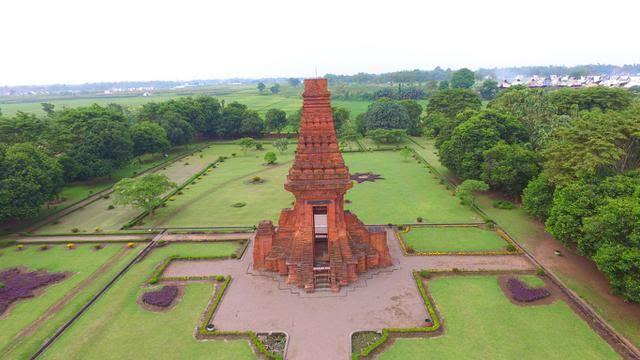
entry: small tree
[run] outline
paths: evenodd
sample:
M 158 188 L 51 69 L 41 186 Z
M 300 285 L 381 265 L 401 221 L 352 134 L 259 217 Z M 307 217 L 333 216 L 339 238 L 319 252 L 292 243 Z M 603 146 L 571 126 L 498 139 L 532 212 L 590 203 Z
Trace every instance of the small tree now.
M 407 162 L 411 155 L 411 151 L 407 148 L 405 147 L 400 151 L 400 155 L 404 158 L 405 162 L 406 160 Z
M 241 148 L 244 154 L 246 155 L 249 149 L 253 148 L 256 146 L 256 142 L 253 138 L 247 137 L 238 140 L 237 143 Z
M 472 206 L 475 201 L 474 193 L 478 191 L 486 191 L 490 188 L 485 182 L 477 180 L 468 179 L 466 180 L 456 188 L 456 194 L 461 200 L 462 204 Z
M 275 164 L 276 160 L 277 162 L 277 157 L 275 153 L 276 152 L 267 152 L 264 157 L 265 162 L 269 165 Z
M 257 88 L 261 94 L 263 93 L 266 87 L 266 85 L 264 83 L 260 82 L 257 84 Z
M 166 175 L 162 174 L 155 174 L 151 173 L 138 178 L 124 178 L 114 185 L 114 191 L 115 197 L 113 202 L 117 205 L 130 205 L 136 208 L 140 208 L 154 215 L 154 210 L 163 203 L 162 195 L 171 189 L 176 187 L 175 183 L 169 181 Z
M 272 94 L 276 94 L 280 92 L 280 84 L 276 83 L 270 87 L 270 90 Z
M 287 150 L 288 146 L 288 139 L 283 138 L 279 138 L 281 139 L 278 139 L 273 142 L 273 146 L 277 149 L 278 149 L 280 153 L 284 153 Z

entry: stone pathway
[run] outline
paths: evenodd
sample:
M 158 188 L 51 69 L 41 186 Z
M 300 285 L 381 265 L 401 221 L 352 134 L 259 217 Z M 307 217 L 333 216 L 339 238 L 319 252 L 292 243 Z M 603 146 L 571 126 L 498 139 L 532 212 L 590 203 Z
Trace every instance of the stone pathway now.
M 389 231 L 387 235 L 391 255 L 394 260 L 394 268 L 390 271 L 381 271 L 375 276 L 362 275 L 362 280 L 337 294 L 317 291 L 316 296 L 292 293 L 284 284 L 283 279 L 275 280 L 271 276 L 254 274 L 251 270 L 252 243 L 241 260 L 209 261 L 174 261 L 165 271 L 166 276 L 200 276 L 216 274 L 231 275 L 232 281 L 213 320 L 218 329 L 228 330 L 283 331 L 289 334 L 289 346 L 286 359 L 349 359 L 351 355 L 350 342 L 351 333 L 358 330 L 376 330 L 386 327 L 409 327 L 420 326 L 427 313 L 412 276 L 412 270 L 427 269 L 450 270 L 454 268 L 473 271 L 482 270 L 533 270 L 533 265 L 521 255 L 493 256 L 420 256 L 406 257 L 402 255 L 399 243 L 393 232 Z

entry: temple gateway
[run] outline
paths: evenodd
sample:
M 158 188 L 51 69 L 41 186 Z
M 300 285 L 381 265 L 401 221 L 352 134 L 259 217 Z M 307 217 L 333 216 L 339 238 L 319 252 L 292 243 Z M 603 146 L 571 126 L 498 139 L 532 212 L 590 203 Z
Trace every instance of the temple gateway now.
M 373 268 L 390 266 L 392 264 L 386 240 L 386 231 L 380 227 L 367 227 L 351 212 L 344 210 L 344 194 L 353 186 L 348 169 L 345 164 L 337 142 L 326 79 L 306 79 L 304 85 L 301 125 L 295 160 L 290 170 L 284 188 L 295 195 L 294 208 L 283 209 L 276 229 L 271 221 L 262 221 L 259 225 L 254 245 L 253 266 L 255 270 L 273 271 L 287 277 L 287 282 L 312 292 L 317 288 L 330 287 L 332 291 L 339 291 L 340 287 L 356 281 L 359 274 Z

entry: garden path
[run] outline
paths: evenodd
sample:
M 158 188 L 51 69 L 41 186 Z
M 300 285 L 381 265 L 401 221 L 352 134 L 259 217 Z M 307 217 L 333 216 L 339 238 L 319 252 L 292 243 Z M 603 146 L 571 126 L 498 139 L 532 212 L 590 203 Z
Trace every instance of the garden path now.
M 454 268 L 473 271 L 482 270 L 530 270 L 535 269 L 527 259 L 519 255 L 493 256 L 403 256 L 394 231 L 387 231 L 388 242 L 394 265 L 391 269 L 378 271 L 375 277 L 365 273 L 357 283 L 343 289 L 337 294 L 326 292 L 317 292 L 311 295 L 294 291 L 284 284 L 283 279 L 253 272 L 251 268 L 252 256 L 252 243 L 240 260 L 208 261 L 175 261 L 165 271 L 165 276 L 202 276 L 218 274 L 231 275 L 232 281 L 213 319 L 215 326 L 223 330 L 283 331 L 289 335 L 287 359 L 347 359 L 351 357 L 350 334 L 358 330 L 376 330 L 387 327 L 410 327 L 421 326 L 427 312 L 412 275 L 412 271 L 422 269 L 450 270 Z

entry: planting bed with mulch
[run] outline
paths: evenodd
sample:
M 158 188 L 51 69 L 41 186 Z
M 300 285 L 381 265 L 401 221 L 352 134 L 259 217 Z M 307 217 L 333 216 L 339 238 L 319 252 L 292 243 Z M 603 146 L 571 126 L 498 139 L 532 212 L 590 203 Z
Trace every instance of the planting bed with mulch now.
M 38 291 L 47 286 L 63 280 L 67 275 L 63 273 L 55 273 L 42 270 L 32 271 L 17 268 L 13 268 L 0 272 L 0 284 L 3 284 L 0 288 L 0 317 L 4 314 L 12 304 L 20 300 L 35 297 Z
M 373 173 L 374 172 L 368 172 L 364 173 L 358 172 L 350 175 L 351 180 L 353 180 L 360 184 L 366 181 L 373 182 L 384 179 L 381 175 Z
M 503 275 L 498 277 L 498 281 L 501 289 L 506 297 L 510 300 L 511 303 L 520 306 L 545 305 L 553 303 L 561 296 L 558 290 L 555 286 L 550 286 L 541 279 L 536 277 L 542 284 L 537 284 L 533 285 L 523 278 L 511 275 Z
M 168 311 L 176 305 L 180 300 L 184 293 L 184 286 L 176 284 L 166 285 L 158 288 L 144 292 L 137 302 L 148 311 Z

